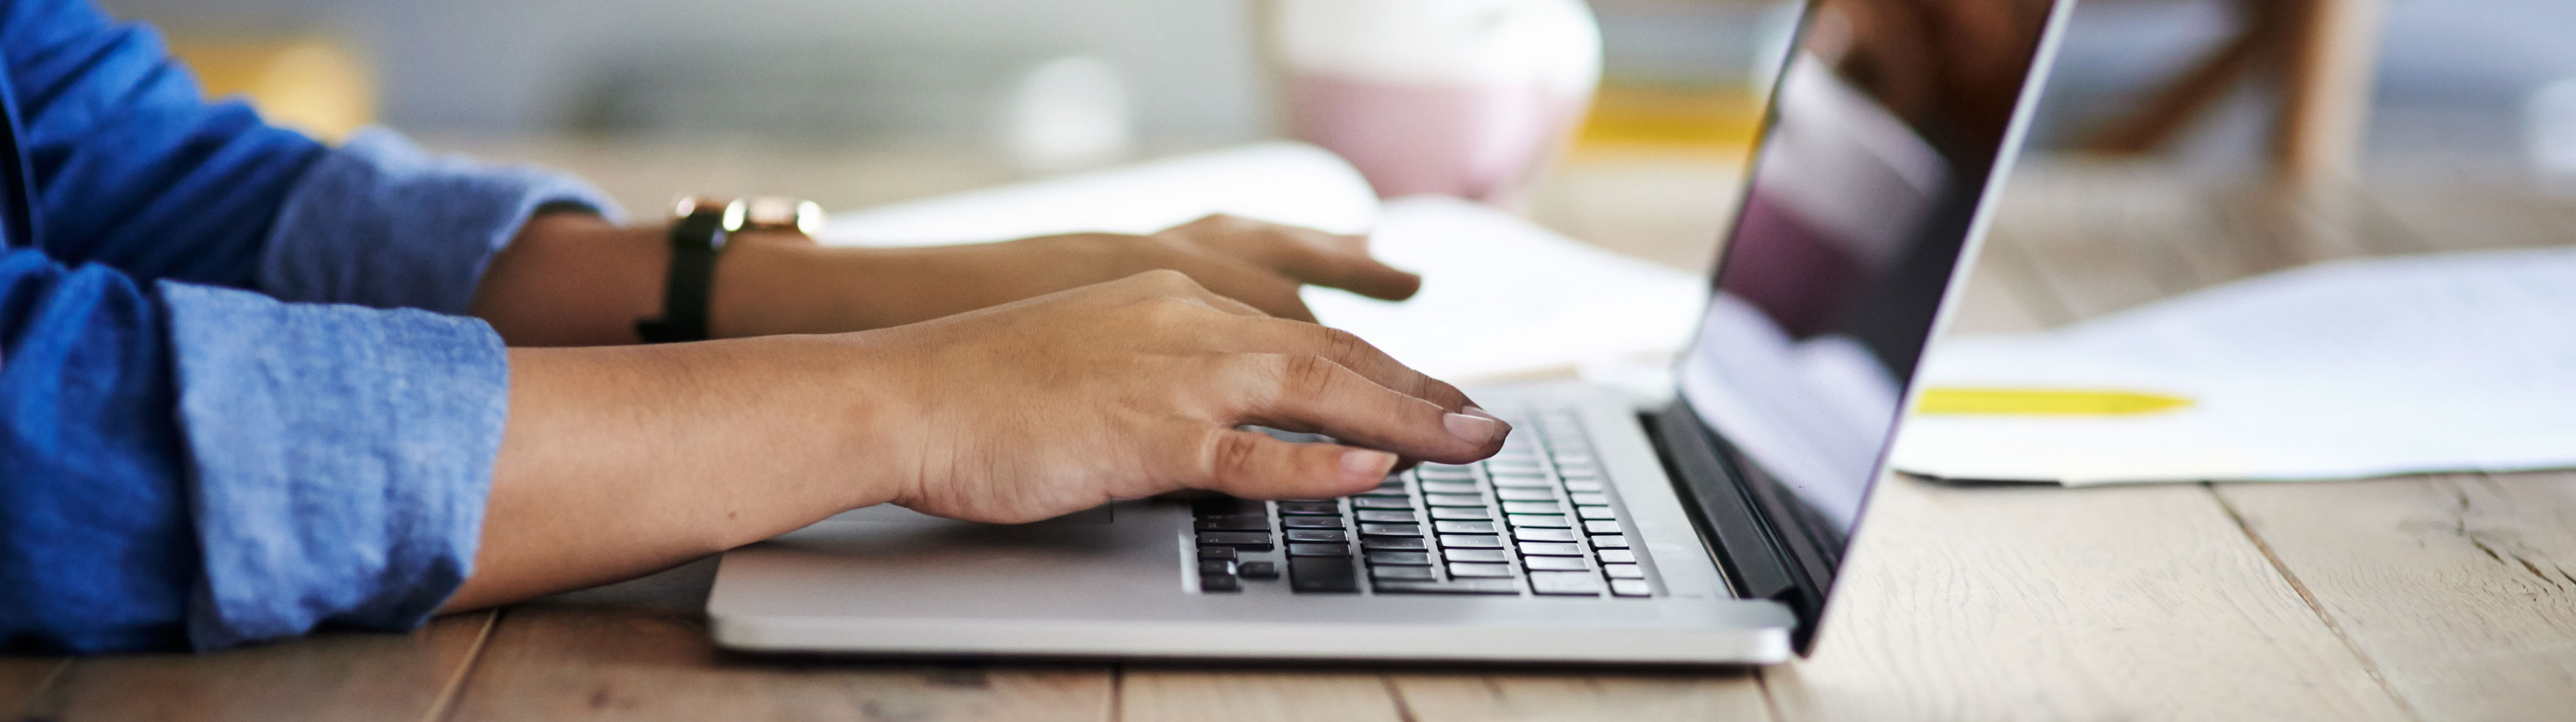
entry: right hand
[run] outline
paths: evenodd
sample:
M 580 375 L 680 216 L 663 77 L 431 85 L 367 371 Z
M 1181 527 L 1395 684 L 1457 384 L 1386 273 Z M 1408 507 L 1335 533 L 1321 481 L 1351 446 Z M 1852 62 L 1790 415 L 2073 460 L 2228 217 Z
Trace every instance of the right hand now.
M 893 502 L 924 513 L 983 522 L 1026 522 L 1181 489 L 1207 489 L 1251 498 L 1328 498 L 1374 488 L 1402 458 L 1462 464 L 1497 453 L 1510 429 L 1453 387 L 1404 366 L 1347 332 L 1274 317 L 1207 290 L 1177 271 L 1155 271 L 939 320 L 835 338 L 862 346 L 861 382 L 874 386 L 861 411 L 877 470 L 895 475 Z M 1294 444 L 1236 427 L 1247 424 L 1326 434 L 1349 444 Z

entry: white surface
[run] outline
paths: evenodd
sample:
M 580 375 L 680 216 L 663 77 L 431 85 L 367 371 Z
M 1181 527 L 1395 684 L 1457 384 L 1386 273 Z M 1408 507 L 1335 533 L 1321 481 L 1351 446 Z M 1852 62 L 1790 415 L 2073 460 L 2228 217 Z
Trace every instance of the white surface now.
M 1301 143 L 1270 142 L 836 214 L 819 240 L 828 245 L 929 245 L 990 241 L 1072 232 L 1151 233 L 1217 212 L 1344 233 L 1362 232 L 1375 225 L 1378 202 L 1364 178 L 1332 152 Z
M 2172 393 L 2195 398 L 2196 407 L 2162 414 L 2121 417 L 1915 416 L 1908 421 L 1891 462 L 1898 470 L 1957 479 L 2055 481 L 2071 484 L 2211 480 L 2315 480 L 2445 471 L 2506 471 L 2576 466 L 2576 247 L 2343 261 L 2280 273 L 2142 307 L 2043 335 L 1958 338 L 1937 346 L 1923 373 L 1926 385 L 2085 387 Z
M 924 245 L 995 240 L 1078 231 L 1149 233 L 1217 212 L 1343 232 L 1373 230 L 1372 251 L 1388 264 L 1424 274 L 1424 287 L 1414 299 L 1394 304 L 1329 289 L 1307 288 L 1305 300 L 1325 324 L 1350 330 L 1418 370 L 1451 381 L 1490 380 L 1668 355 L 1686 341 L 1707 297 L 1699 276 L 1592 247 L 1482 205 L 1438 197 L 1403 198 L 1380 206 L 1356 172 L 1331 153 L 1296 143 L 1265 144 L 835 215 L 824 242 L 852 245 Z

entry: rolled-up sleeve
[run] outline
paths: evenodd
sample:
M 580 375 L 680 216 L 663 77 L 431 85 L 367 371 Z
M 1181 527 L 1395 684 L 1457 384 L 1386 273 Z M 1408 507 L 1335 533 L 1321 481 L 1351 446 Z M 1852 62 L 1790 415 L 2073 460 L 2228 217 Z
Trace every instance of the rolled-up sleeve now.
M 258 288 L 282 300 L 345 303 L 382 308 L 406 307 L 463 314 L 490 257 L 512 240 L 528 218 L 546 208 L 575 207 L 619 219 L 623 213 L 603 193 L 575 177 L 529 167 L 489 164 L 462 158 L 427 154 L 398 133 L 370 128 L 322 157 L 293 188 L 280 211 L 257 273 Z
M 303 633 L 325 622 L 366 628 L 409 629 L 436 611 L 469 573 L 507 406 L 508 371 L 501 342 L 488 326 L 476 320 L 412 310 L 380 310 L 347 305 L 291 304 L 244 291 L 166 282 L 158 288 L 169 311 L 178 405 L 194 485 L 193 514 L 202 566 L 186 626 L 191 643 L 202 650 Z

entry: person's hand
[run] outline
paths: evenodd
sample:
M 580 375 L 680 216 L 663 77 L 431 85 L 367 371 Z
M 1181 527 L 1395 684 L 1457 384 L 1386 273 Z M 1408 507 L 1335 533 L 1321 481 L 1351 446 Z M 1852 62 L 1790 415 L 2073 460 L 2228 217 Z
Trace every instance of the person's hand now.
M 1339 288 L 1378 298 L 1401 301 L 1419 290 L 1420 278 L 1370 258 L 1366 238 L 1217 215 L 1145 236 L 1095 233 L 1040 237 L 996 243 L 914 248 L 828 248 L 796 243 L 742 243 L 728 250 L 720 268 L 713 306 L 715 332 L 725 336 L 834 332 L 891 327 L 993 306 L 1160 269 L 1179 271 L 1214 292 L 1284 319 L 1314 320 L 1298 293 L 1304 283 Z
M 1252 498 L 1326 498 L 1372 489 L 1403 458 L 1462 464 L 1497 452 L 1510 429 L 1452 387 L 1407 368 L 1348 333 L 1262 314 L 1246 304 L 1211 292 L 1177 271 L 1156 271 L 926 323 L 832 338 L 853 345 L 863 359 L 849 371 L 868 387 L 865 438 L 896 483 L 891 501 L 925 513 L 974 521 L 1026 522 L 1078 511 L 1112 500 L 1138 498 L 1181 489 L 1208 489 Z M 1248 424 L 1327 434 L 1349 445 L 1289 443 L 1236 427 Z

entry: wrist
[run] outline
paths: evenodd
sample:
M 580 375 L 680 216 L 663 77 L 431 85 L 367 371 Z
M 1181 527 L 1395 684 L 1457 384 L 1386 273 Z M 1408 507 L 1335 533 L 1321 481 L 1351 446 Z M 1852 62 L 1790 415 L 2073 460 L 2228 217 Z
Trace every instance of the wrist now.
M 634 320 L 658 314 L 671 251 L 661 229 L 621 227 L 598 216 L 581 212 L 554 212 L 532 217 L 508 246 L 497 253 L 486 268 L 467 312 L 489 322 L 507 343 L 516 346 L 609 345 L 635 343 Z

